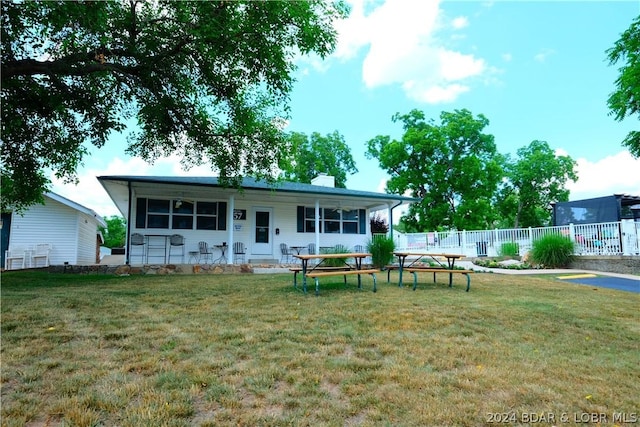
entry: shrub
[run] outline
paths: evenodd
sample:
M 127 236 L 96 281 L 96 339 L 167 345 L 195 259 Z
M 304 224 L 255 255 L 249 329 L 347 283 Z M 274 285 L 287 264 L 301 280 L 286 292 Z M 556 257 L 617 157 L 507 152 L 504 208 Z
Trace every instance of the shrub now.
M 533 247 L 531 253 L 531 257 L 533 261 L 546 267 L 554 268 L 567 266 L 573 259 L 574 245 L 573 241 L 567 237 L 555 234 L 550 234 L 542 237 L 533 242 Z
M 393 252 L 395 248 L 395 243 L 391 237 L 383 236 L 377 236 L 377 237 L 367 242 L 367 250 L 372 256 L 372 263 L 374 267 L 381 269 L 391 262 L 393 256 Z
M 322 251 L 322 253 L 330 254 L 345 253 L 350 253 L 350 250 L 346 246 L 339 244 L 331 248 Z M 346 258 L 328 258 L 324 260 L 323 265 L 330 266 L 344 266 L 345 262 L 346 262 Z
M 513 257 L 518 256 L 519 254 L 519 244 L 516 242 L 505 242 L 507 243 L 502 243 L 499 254 L 502 256 Z

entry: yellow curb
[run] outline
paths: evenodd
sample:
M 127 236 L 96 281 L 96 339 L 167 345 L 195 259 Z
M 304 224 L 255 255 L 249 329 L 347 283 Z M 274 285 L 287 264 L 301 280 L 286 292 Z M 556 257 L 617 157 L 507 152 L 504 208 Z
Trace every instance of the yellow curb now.
M 589 278 L 598 277 L 594 274 L 576 274 L 578 275 L 562 276 L 556 277 L 559 279 L 572 279 Z

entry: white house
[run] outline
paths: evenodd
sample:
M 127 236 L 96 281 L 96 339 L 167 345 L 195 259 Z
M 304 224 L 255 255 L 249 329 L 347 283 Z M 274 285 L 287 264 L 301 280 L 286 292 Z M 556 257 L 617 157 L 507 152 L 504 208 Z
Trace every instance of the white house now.
M 13 212 L 2 214 L 2 265 L 5 266 L 6 250 L 11 250 L 12 262 L 6 268 L 36 267 L 47 265 L 62 265 L 66 262 L 70 265 L 89 265 L 99 263 L 99 252 L 100 240 L 99 227 L 107 227 L 104 219 L 90 209 L 54 193 L 45 193 L 44 198 L 44 204 L 33 205 L 21 214 Z M 51 246 L 47 254 L 48 260 L 43 254 L 42 259 L 34 259 L 36 246 L 40 244 L 47 244 Z M 24 263 L 20 259 L 21 253 L 24 258 Z
M 213 257 L 224 263 L 234 263 L 233 244 L 240 241 L 245 246 L 246 252 L 243 262 L 281 260 L 281 244 L 307 248 L 313 243 L 315 250 L 340 244 L 352 250 L 355 245 L 365 245 L 371 237 L 369 217 L 371 212 L 386 210 L 392 224 L 394 208 L 418 200 L 404 196 L 335 188 L 331 176 L 320 176 L 311 184 L 279 182 L 272 185 L 245 177 L 240 188 L 221 187 L 216 177 L 101 176 L 97 178 L 127 221 L 127 251 L 126 262 L 132 264 L 169 262 L 173 263 L 192 262 L 190 253 L 199 252 L 201 242 L 207 243 Z M 176 247 L 170 245 L 170 236 L 175 234 L 183 236 L 185 245 Z M 142 235 L 140 245 L 131 245 L 133 234 Z

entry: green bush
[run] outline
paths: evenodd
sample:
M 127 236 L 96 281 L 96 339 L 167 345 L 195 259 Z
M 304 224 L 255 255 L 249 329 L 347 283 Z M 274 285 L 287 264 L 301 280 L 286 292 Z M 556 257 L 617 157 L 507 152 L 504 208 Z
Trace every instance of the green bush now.
M 534 262 L 550 268 L 565 267 L 573 260 L 574 242 L 567 237 L 555 234 L 550 234 L 540 238 L 533 242 L 533 247 L 531 253 L 531 257 Z
M 345 253 L 350 253 L 350 251 L 345 245 L 338 244 L 331 248 L 325 250 L 321 250 L 322 253 L 330 254 Z M 344 266 L 347 258 L 328 258 L 324 260 L 323 265 L 330 266 Z
M 514 257 L 519 255 L 519 244 L 516 242 L 505 242 L 507 243 L 502 243 L 500 250 L 499 255 L 509 257 Z
M 391 262 L 395 248 L 395 243 L 391 237 L 383 236 L 377 236 L 373 239 L 368 241 L 366 246 L 367 250 L 372 256 L 372 263 L 374 267 L 381 269 Z

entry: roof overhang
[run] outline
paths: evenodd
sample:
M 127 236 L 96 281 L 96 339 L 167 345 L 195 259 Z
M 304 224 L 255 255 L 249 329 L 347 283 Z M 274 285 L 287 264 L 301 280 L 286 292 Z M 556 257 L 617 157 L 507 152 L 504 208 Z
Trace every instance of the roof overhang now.
M 343 208 L 355 207 L 368 209 L 373 211 L 382 210 L 404 204 L 418 202 L 420 199 L 396 195 L 313 185 L 279 181 L 272 184 L 247 178 L 243 179 L 241 187 L 225 187 L 219 184 L 218 179 L 214 177 L 169 177 L 147 176 L 100 176 L 98 179 L 124 217 L 128 217 L 129 195 L 130 189 L 134 197 L 181 198 L 187 200 L 204 200 L 227 199 L 232 196 L 238 201 L 243 200 L 265 203 L 270 202 L 303 205 L 313 205 L 318 201 L 321 206 L 335 206 Z

